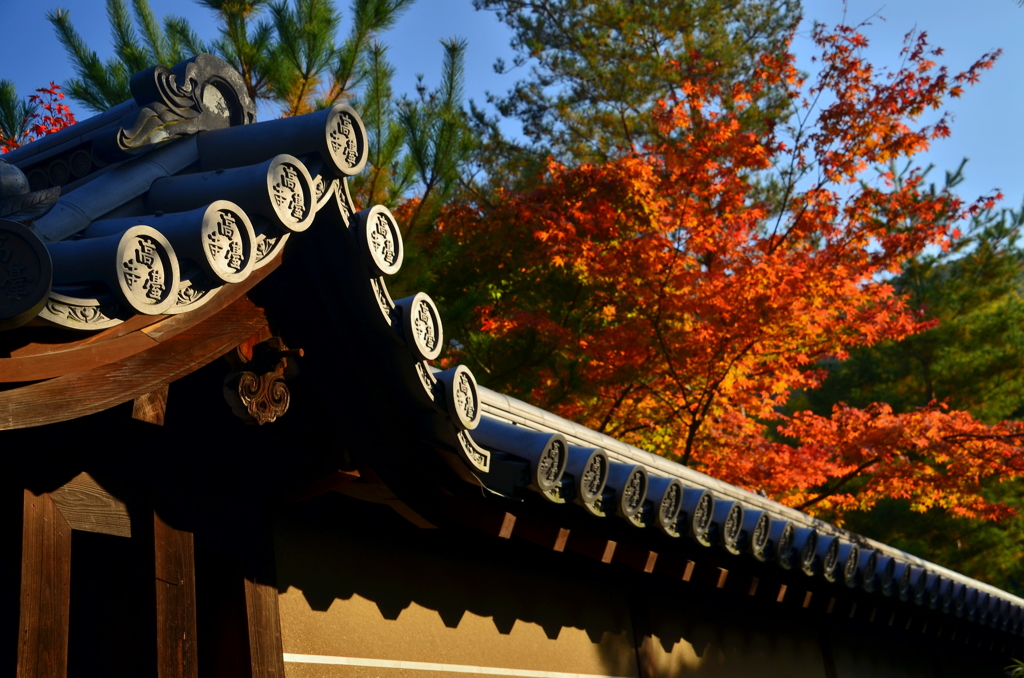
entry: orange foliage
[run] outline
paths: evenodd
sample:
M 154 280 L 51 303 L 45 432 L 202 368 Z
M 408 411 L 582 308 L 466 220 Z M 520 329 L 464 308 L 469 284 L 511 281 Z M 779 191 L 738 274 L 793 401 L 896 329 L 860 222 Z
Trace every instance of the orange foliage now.
M 854 28 L 815 29 L 821 71 L 811 84 L 799 76 L 791 54 L 765 55 L 754 78 L 723 91 L 702 77 L 698 58 L 680 70 L 680 97 L 661 102 L 654 115 L 666 142 L 597 166 L 567 167 L 551 161 L 536 189 L 527 194 L 500 193 L 488 202 L 455 205 L 445 213 L 440 229 L 464 246 L 453 276 L 463 276 L 466 292 L 486 287 L 491 297 L 476 309 L 478 340 L 465 342 L 461 358 L 478 367 L 483 383 L 518 392 L 566 417 L 751 489 L 762 488 L 789 505 L 839 516 L 845 510 L 869 507 L 884 495 L 908 498 L 918 510 L 940 505 L 963 515 L 997 517 L 1008 509 L 986 504 L 978 492 L 981 477 L 1021 475 L 1019 425 L 988 426 L 937 405 L 919 412 L 895 415 L 883 404 L 862 411 L 839 406 L 830 418 L 802 412 L 790 418 L 780 411 L 794 391 L 820 386 L 822 359 L 842 359 L 850 348 L 903 338 L 930 326 L 886 281 L 907 259 L 954 236 L 952 224 L 999 199 L 992 195 L 967 204 L 953 193 L 925 191 L 919 169 L 896 184 L 889 174 L 868 169 L 912 157 L 949 132 L 945 116 L 928 125 L 919 119 L 992 65 L 997 52 L 955 77 L 934 63 L 924 35 L 908 35 L 902 68 L 878 75 L 859 53 L 868 41 Z M 740 112 L 765 87 L 786 87 L 795 109 L 791 118 L 753 130 L 741 127 Z
M 16 136 L 23 131 L 28 135 L 23 143 L 19 143 L 15 136 L 5 138 L 0 134 L 0 153 L 6 153 L 36 139 L 58 131 L 76 123 L 75 117 L 68 106 L 60 102 L 65 98 L 60 85 L 50 82 L 49 87 L 38 88 L 35 94 L 29 96 L 29 101 L 44 112 L 34 112 L 23 122 L 24 130 L 13 131 Z

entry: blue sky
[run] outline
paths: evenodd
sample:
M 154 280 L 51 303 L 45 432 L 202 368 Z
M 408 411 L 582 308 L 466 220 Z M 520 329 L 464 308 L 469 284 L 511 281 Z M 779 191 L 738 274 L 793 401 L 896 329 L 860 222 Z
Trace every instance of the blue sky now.
M 911 28 L 927 31 L 932 43 L 946 49 L 943 61 L 954 71 L 962 70 L 984 53 L 1000 47 L 1005 51 L 995 68 L 950 107 L 955 116 L 951 138 L 937 143 L 924 162 L 936 164 L 935 180 L 941 180 L 942 170 L 955 168 L 963 157 L 969 158 L 966 182 L 960 187 L 964 197 L 974 197 L 998 187 L 1007 195 L 1004 205 L 1018 207 L 1024 197 L 1024 176 L 1018 160 L 1024 153 L 1024 137 L 1018 119 L 1024 96 L 1024 46 L 1018 35 L 1024 26 L 1024 10 L 1013 0 L 980 0 L 972 4 L 961 0 L 901 0 L 887 4 L 876 0 L 849 0 L 846 5 L 847 22 L 857 23 L 879 13 L 866 32 L 871 41 L 870 56 L 879 65 L 896 64 L 903 36 Z M 424 74 L 427 85 L 437 84 L 442 52 L 439 39 L 457 35 L 468 39 L 467 94 L 478 102 L 484 102 L 487 92 L 506 92 L 519 74 L 495 75 L 492 65 L 499 56 L 510 62 L 509 33 L 490 13 L 473 11 L 471 0 L 420 0 L 384 38 L 397 71 L 395 86 L 398 92 L 413 92 L 418 72 Z M 13 80 L 23 95 L 53 79 L 59 83 L 73 74 L 65 56 L 43 15 L 57 6 L 69 9 L 74 23 L 89 44 L 104 57 L 109 55 L 109 34 L 102 0 L 0 0 L 8 29 L 0 46 L 0 77 Z M 805 0 L 805 21 L 794 47 L 799 58 L 806 60 L 810 53 L 810 20 L 835 23 L 843 19 L 844 3 L 839 0 Z M 212 15 L 189 0 L 150 0 L 157 15 L 176 14 L 187 17 L 202 36 L 213 35 Z M 811 63 L 801 60 L 801 68 L 810 69 Z M 347 7 L 346 0 L 338 0 L 339 7 Z

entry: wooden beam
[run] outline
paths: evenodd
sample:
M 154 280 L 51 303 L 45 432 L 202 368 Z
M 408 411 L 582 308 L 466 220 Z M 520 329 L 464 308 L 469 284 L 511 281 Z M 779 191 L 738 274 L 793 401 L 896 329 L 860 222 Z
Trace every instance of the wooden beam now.
M 685 581 L 689 581 L 689 577 L 684 579 L 684 575 L 686 575 L 688 564 L 693 563 L 682 556 L 670 550 L 659 554 L 654 564 L 654 572 L 674 580 Z M 689 565 L 690 569 L 690 574 L 692 577 L 692 565 Z
M 514 533 L 516 537 L 558 552 L 564 551 L 570 533 L 569 529 L 563 528 L 554 523 L 537 519 L 527 516 L 518 516 L 514 526 Z
M 691 581 L 695 567 L 695 561 L 687 561 L 683 572 L 681 576 L 682 581 L 688 582 Z
M 648 573 L 652 572 L 655 568 L 657 561 L 658 553 L 643 547 L 628 543 L 619 543 L 614 551 L 614 558 L 615 562 L 621 563 L 638 570 Z
M 112 495 L 102 487 L 87 473 L 83 472 L 49 495 L 72 529 L 124 537 L 131 537 L 131 520 L 125 503 Z
M 361 476 L 358 470 L 347 471 L 343 470 L 337 470 L 313 482 L 288 491 L 278 498 L 278 504 L 287 505 L 305 501 L 329 492 L 339 491 L 343 485 L 359 480 Z
M 615 555 L 617 542 L 602 536 L 577 530 L 573 530 L 569 535 L 566 544 L 566 549 L 586 556 L 606 564 L 611 563 Z
M 227 285 L 208 303 L 193 311 L 169 316 L 135 315 L 119 325 L 97 333 L 84 336 L 58 328 L 23 328 L 17 333 L 7 333 L 0 337 L 0 355 L 8 353 L 10 358 L 0 358 L 0 382 L 22 382 L 49 379 L 68 374 L 87 371 L 128 358 L 151 348 L 212 317 L 239 299 L 280 265 L 281 257 L 277 257 L 267 265 L 257 270 L 242 283 Z M 4 345 L 21 339 L 16 334 L 22 336 L 38 336 L 35 342 L 27 341 L 22 345 Z M 54 341 L 54 337 L 60 337 L 64 341 Z
M 382 504 L 387 506 L 411 523 L 422 529 L 436 529 L 434 525 L 399 499 L 383 481 L 369 468 L 362 468 L 353 482 L 341 482 L 331 490 L 362 501 Z M 454 509 L 447 505 L 445 510 L 450 512 Z M 334 478 L 341 479 L 340 474 Z M 341 474 L 347 472 L 337 472 Z
M 105 410 L 149 393 L 206 365 L 244 341 L 267 323 L 263 309 L 256 307 L 247 297 L 242 297 L 216 315 L 185 329 L 152 348 L 123 360 L 86 371 L 66 375 L 31 385 L 0 392 L 0 430 L 39 426 L 77 418 Z
M 494 536 L 504 539 L 510 539 L 515 533 L 518 537 L 517 526 L 517 516 L 499 508 L 485 504 L 476 503 L 462 498 L 449 496 L 443 498 L 439 504 L 442 514 L 450 520 Z M 354 496 L 351 491 L 360 485 L 357 483 L 345 486 L 345 493 Z
M 169 389 L 169 384 L 164 384 L 153 391 L 135 398 L 133 404 L 132 418 L 160 426 L 164 425 Z
M 71 528 L 47 493 L 37 496 L 28 490 L 23 490 L 21 574 L 16 678 L 63 678 L 67 675 L 68 634 L 70 595 Z

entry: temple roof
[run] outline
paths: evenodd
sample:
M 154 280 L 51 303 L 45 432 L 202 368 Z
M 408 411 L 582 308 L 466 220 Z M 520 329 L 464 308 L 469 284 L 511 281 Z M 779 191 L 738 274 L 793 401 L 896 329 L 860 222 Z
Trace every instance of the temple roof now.
M 44 414 L 33 404 L 68 388 L 60 379 L 85 370 L 108 369 L 101 378 L 131 380 L 112 368 L 188 331 L 201 339 L 205 324 L 273 272 L 292 239 L 314 230 L 335 239 L 341 255 L 320 261 L 318 275 L 345 277 L 337 286 L 375 350 L 395 406 L 417 422 L 424 447 L 438 455 L 456 483 L 475 490 L 475 504 L 555 526 L 566 525 L 606 539 L 594 557 L 612 561 L 615 550 L 646 553 L 637 566 L 647 572 L 670 572 L 666 563 L 683 563 L 677 575 L 689 580 L 694 560 L 740 565 L 758 576 L 813 582 L 838 595 L 908 606 L 992 633 L 1024 636 L 1024 600 L 899 550 L 855 534 L 478 385 L 470 371 L 462 366 L 442 371 L 432 366 L 444 346 L 440 313 L 425 293 L 394 301 L 385 280 L 400 269 L 404 255 L 399 224 L 384 205 L 357 209 L 347 184 L 367 163 L 367 134 L 355 110 L 343 104 L 300 117 L 258 123 L 239 76 L 218 58 L 203 54 L 172 69 L 156 67 L 132 77 L 133 100 L 4 156 L 0 177 L 0 352 L 0 430 L 38 426 L 83 416 L 145 394 L 149 380 L 81 405 L 72 394 Z M 238 345 L 248 325 L 226 340 L 201 344 L 211 360 Z M 174 380 L 203 363 L 199 359 L 150 380 Z M 36 350 L 44 335 L 48 350 Z

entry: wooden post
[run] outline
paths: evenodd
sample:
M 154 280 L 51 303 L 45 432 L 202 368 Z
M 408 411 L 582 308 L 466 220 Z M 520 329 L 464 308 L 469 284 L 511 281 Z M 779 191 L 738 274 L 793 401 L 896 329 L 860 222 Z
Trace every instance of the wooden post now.
M 70 607 L 70 578 L 71 528 L 47 493 L 37 496 L 28 490 L 23 490 L 20 571 L 20 591 L 17 648 L 17 678 L 65 678 L 67 671 L 69 611 Z
M 150 659 L 146 674 L 160 678 L 196 678 L 198 673 L 194 547 L 192 533 L 176 529 L 164 521 L 155 511 L 150 511 L 152 531 L 139 529 L 138 537 L 142 539 L 142 575 L 143 593 L 149 601 L 147 614 L 150 618 L 148 646 Z
M 283 647 L 282 643 L 278 602 L 278 592 L 276 587 L 246 578 L 244 584 L 251 670 L 251 678 L 284 678 Z
M 284 666 L 277 590 L 275 580 L 272 545 L 269 534 L 257 529 L 250 534 L 250 542 L 244 551 L 228 552 L 200 549 L 197 555 L 198 583 L 198 615 L 200 639 L 199 667 L 203 674 L 223 678 L 284 678 Z

